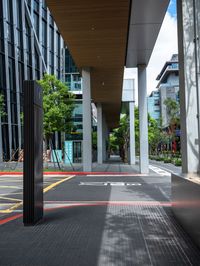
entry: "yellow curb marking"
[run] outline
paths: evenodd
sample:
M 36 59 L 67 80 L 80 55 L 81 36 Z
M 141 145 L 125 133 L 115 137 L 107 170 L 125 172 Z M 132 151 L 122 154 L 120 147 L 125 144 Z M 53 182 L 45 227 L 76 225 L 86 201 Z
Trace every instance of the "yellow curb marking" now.
M 0 199 L 10 200 L 13 201 L 11 200 L 16 201 L 20 201 L 21 203 L 21 199 L 12 198 L 8 197 L 0 196 Z
M 9 195 L 7 196 L 14 195 L 20 195 L 24 193 L 21 192 L 17 192 L 15 193 L 7 193 L 1 194 L 0 192 L 0 197 L 5 196 L 6 196 Z
M 56 186 L 75 177 L 75 175 L 71 176 L 68 176 L 68 177 L 54 183 L 43 189 L 44 194 L 45 193 L 47 192 Z M 1 210 L 0 213 L 12 213 L 13 211 L 14 210 L 23 204 L 22 200 L 19 200 L 21 201 L 10 208 L 6 210 Z
M 0 206 L 13 205 L 13 203 L 0 203 Z
M 68 176 L 68 177 L 54 183 L 50 185 L 44 189 L 43 190 L 44 194 L 45 193 L 54 187 L 64 182 L 73 178 L 74 176 L 75 178 L 74 174 L 73 176 Z

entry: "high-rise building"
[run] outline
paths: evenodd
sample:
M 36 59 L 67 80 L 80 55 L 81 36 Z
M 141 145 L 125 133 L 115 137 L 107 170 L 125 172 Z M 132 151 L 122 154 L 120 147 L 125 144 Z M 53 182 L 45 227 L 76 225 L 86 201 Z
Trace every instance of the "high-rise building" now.
M 167 98 L 169 98 L 179 102 L 179 71 L 178 56 L 177 54 L 173 54 L 171 60 L 166 62 L 157 78 L 159 82 L 157 86 L 158 89 L 160 94 L 160 107 L 162 122 L 162 126 L 166 128 L 169 124 L 169 118 L 167 112 L 167 108 L 165 104 L 164 103 Z
M 23 132 L 22 128 L 21 117 L 23 102 L 23 80 L 29 79 L 40 79 L 45 72 L 56 75 L 59 79 L 64 80 L 64 60 L 65 47 L 64 42 L 52 17 L 46 5 L 44 0 L 0 0 L 0 93 L 3 94 L 5 103 L 4 109 L 6 115 L 0 118 L 0 159 L 9 160 L 15 152 L 23 147 Z M 57 133 L 55 137 L 58 147 L 59 145 L 59 138 Z
M 160 92 L 157 90 L 153 90 L 155 91 L 152 91 L 147 100 L 148 106 L 148 112 L 152 118 L 153 118 L 159 122 L 160 118 Z

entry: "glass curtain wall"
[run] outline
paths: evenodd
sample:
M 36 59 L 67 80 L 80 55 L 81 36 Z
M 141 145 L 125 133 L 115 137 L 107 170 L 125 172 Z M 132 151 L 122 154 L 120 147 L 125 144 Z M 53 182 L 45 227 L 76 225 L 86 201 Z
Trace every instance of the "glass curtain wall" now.
M 0 118 L 0 155 L 2 154 L 3 160 L 17 159 L 19 150 L 23 148 L 23 123 L 21 114 L 23 109 L 23 81 L 27 79 L 40 79 L 45 72 L 56 75 L 59 79 L 64 80 L 64 67 L 63 63 L 64 47 L 64 42 L 50 13 L 46 6 L 45 0 L 0 0 L 0 92 L 4 98 L 4 111 L 5 115 Z

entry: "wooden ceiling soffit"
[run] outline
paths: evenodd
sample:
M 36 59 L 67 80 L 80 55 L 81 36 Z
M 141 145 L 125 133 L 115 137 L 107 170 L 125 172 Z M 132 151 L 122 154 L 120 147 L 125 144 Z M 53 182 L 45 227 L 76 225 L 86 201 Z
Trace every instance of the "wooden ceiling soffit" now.
M 46 0 L 47 4 L 53 16 L 61 34 L 65 41 L 78 68 L 89 67 L 91 68 L 91 80 L 92 98 L 94 102 L 101 102 L 107 104 L 106 111 L 107 116 L 112 112 L 112 120 L 108 117 L 107 121 L 113 120 L 113 122 L 108 122 L 111 126 L 118 123 L 121 105 L 122 85 L 126 51 L 129 17 L 130 0 L 103 0 L 99 1 L 91 0 Z

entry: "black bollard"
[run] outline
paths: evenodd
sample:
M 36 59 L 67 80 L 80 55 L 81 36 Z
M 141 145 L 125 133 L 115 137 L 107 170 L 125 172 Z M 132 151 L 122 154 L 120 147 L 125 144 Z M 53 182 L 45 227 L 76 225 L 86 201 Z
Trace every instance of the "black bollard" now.
M 23 195 L 23 219 L 24 225 L 34 225 L 43 218 L 43 120 L 42 97 L 42 90 L 40 86 L 34 81 L 24 81 L 24 165 L 23 184 L 24 188 Z

